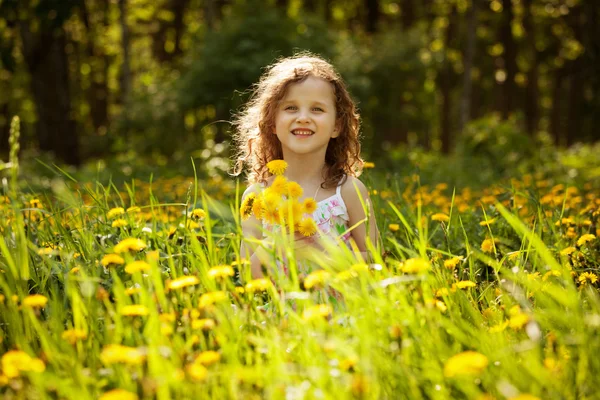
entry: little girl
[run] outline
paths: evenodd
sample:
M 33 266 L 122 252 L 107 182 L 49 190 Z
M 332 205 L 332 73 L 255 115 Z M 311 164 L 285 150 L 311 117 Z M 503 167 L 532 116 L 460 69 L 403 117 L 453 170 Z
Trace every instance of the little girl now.
M 236 133 L 234 138 L 238 151 L 234 174 L 239 175 L 246 164 L 249 170 L 249 186 L 243 194 L 243 199 L 251 193 L 258 193 L 274 181 L 267 167 L 269 161 L 283 159 L 288 165 L 284 175 L 288 180 L 297 182 L 302 188 L 305 197 L 312 196 L 317 203 L 317 207 L 312 216 L 316 223 L 319 233 L 334 238 L 338 237 L 350 247 L 352 240 L 366 261 L 367 257 L 367 240 L 376 246 L 378 234 L 372 209 L 369 205 L 369 224 L 365 223 L 367 217 L 362 204 L 370 204 L 368 191 L 363 183 L 357 179 L 363 164 L 360 154 L 359 131 L 359 114 L 341 78 L 331 64 L 319 57 L 306 53 L 282 59 L 269 67 L 260 79 L 250 100 L 234 122 Z M 261 266 L 265 261 L 260 255 L 260 239 L 266 237 L 266 232 L 277 233 L 278 227 L 260 223 L 254 216 L 242 222 L 244 239 L 241 246 L 241 256 L 250 260 L 252 277 L 259 278 L 264 275 Z M 318 241 L 313 238 L 303 239 L 297 234 L 296 247 L 312 246 L 318 248 Z M 285 263 L 278 266 L 287 274 Z M 348 228 L 357 225 L 349 233 Z M 311 271 L 298 271 L 303 274 Z

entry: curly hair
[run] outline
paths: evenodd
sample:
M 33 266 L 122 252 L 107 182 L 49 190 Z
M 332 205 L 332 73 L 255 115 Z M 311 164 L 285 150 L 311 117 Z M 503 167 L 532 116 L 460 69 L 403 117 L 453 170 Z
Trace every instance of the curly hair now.
M 248 178 L 250 183 L 265 183 L 270 174 L 266 166 L 269 161 L 283 158 L 282 147 L 277 136 L 272 134 L 275 130 L 275 120 L 278 106 L 285 96 L 288 88 L 291 84 L 302 82 L 311 76 L 323 79 L 332 85 L 334 92 L 337 124 L 340 128 L 340 134 L 329 141 L 325 157 L 325 163 L 328 168 L 322 184 L 323 188 L 335 187 L 340 180 L 348 176 L 358 176 L 362 170 L 363 162 L 360 156 L 360 144 L 359 139 L 360 117 L 356 107 L 342 79 L 331 64 L 318 56 L 305 52 L 290 57 L 281 59 L 268 67 L 256 85 L 249 100 L 239 114 L 234 117 L 233 125 L 235 129 L 233 140 L 237 151 L 235 155 L 234 176 L 241 174 L 245 166 L 249 169 Z

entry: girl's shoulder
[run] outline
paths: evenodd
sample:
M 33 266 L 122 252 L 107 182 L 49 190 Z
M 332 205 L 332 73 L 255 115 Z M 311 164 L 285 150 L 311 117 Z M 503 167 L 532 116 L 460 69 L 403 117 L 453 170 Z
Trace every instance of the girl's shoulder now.
M 341 189 L 340 187 L 341 194 L 344 199 L 350 199 L 354 198 L 358 199 L 357 190 L 364 198 L 368 197 L 368 189 L 361 180 L 353 176 L 348 175 L 345 181 L 341 185 Z

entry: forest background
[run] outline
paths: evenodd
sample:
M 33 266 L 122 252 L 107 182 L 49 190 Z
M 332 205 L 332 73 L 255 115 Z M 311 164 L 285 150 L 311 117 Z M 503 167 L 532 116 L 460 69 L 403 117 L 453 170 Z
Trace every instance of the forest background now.
M 201 159 L 203 168 L 225 172 L 229 167 L 230 120 L 267 64 L 303 49 L 316 52 L 331 60 L 341 72 L 362 112 L 364 158 L 377 158 L 380 164 L 398 165 L 404 158 L 422 159 L 421 154 L 457 153 L 473 157 L 473 166 L 485 161 L 496 171 L 532 157 L 532 153 L 545 146 L 569 146 L 578 142 L 592 142 L 599 139 L 600 95 L 600 3 L 593 0 L 262 0 L 0 0 L 0 159 L 7 160 L 10 122 L 13 114 L 21 117 L 21 146 L 28 158 L 39 157 L 76 166 L 95 160 L 148 160 L 151 166 L 176 165 L 178 160 L 189 169 L 189 157 Z M 135 174 L 137 168 L 124 168 L 124 176 Z

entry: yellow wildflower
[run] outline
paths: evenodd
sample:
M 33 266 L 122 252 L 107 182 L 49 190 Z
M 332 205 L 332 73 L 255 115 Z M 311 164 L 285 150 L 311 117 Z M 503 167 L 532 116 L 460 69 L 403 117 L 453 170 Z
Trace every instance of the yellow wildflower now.
M 490 239 L 486 239 L 482 242 L 481 247 L 481 249 L 486 253 L 490 253 L 494 251 L 494 240 Z
M 219 353 L 215 351 L 202 351 L 194 361 L 195 363 L 199 363 L 205 366 L 208 366 L 216 363 L 220 361 L 221 357 L 220 353 Z
M 103 363 L 108 365 L 110 364 L 121 363 L 133 365 L 137 365 L 143 363 L 146 357 L 144 353 L 141 349 L 115 344 L 109 344 L 104 347 L 100 355 L 100 358 Z
M 262 219 L 265 210 L 264 209 L 264 202 L 262 196 L 258 196 L 260 197 L 256 197 L 252 205 L 252 211 L 256 219 Z
M 199 319 L 193 320 L 191 325 L 192 329 L 200 329 L 204 331 L 208 331 L 212 329 L 216 326 L 215 320 L 210 318 L 202 318 L 204 319 Z
M 151 265 L 145 261 L 139 260 L 130 263 L 126 265 L 125 270 L 128 274 L 134 274 L 135 272 L 139 272 L 149 270 L 151 267 Z
M 364 162 L 363 164 L 363 168 L 366 169 L 370 169 L 375 168 L 375 163 L 373 162 Z
M 569 255 L 576 251 L 576 248 L 574 247 L 568 247 L 560 251 L 560 255 L 565 256 L 565 255 Z
M 317 231 L 317 226 L 315 221 L 311 218 L 303 218 L 298 224 L 298 231 L 303 235 L 307 237 L 310 236 L 314 235 Z
M 140 207 L 136 206 L 131 206 L 125 211 L 128 213 L 137 213 L 141 212 L 141 211 Z
M 460 281 L 456 283 L 456 287 L 460 289 L 464 289 L 474 287 L 476 287 L 476 283 L 473 282 L 469 280 L 464 280 L 466 281 Z
M 391 230 L 389 231 L 395 232 L 399 230 L 400 228 L 399 224 L 389 224 L 388 227 Z
M 124 214 L 125 212 L 124 208 L 120 207 L 110 209 L 107 213 L 107 217 L 110 218 Z
M 306 321 L 313 320 L 317 318 L 325 318 L 331 315 L 333 311 L 332 306 L 325 304 L 313 306 L 304 310 L 302 314 L 302 318 Z
M 243 220 L 245 220 L 249 218 L 251 214 L 252 210 L 253 204 L 256 198 L 256 193 L 252 192 L 250 192 L 242 202 L 240 209 L 241 216 Z
M 282 196 L 286 194 L 287 192 L 288 183 L 287 179 L 283 176 L 279 175 L 281 176 L 276 176 L 276 177 L 270 187 L 270 191 L 278 196 Z
M 48 301 L 48 298 L 40 294 L 35 294 L 33 295 L 29 295 L 23 299 L 23 303 L 22 301 L 23 306 L 34 308 L 44 308 Z
M 479 222 L 480 227 L 481 226 L 488 226 L 496 222 L 497 218 L 494 218 L 486 220 Z
M 82 340 L 87 338 L 87 332 L 83 330 L 74 328 L 75 329 L 69 329 L 64 331 L 61 336 L 62 338 L 71 344 L 75 344 L 78 340 Z
M 507 400 L 542 400 L 538 397 L 530 394 L 519 394 L 519 395 L 511 397 Z
M 186 367 L 186 371 L 189 377 L 193 380 L 197 382 L 199 382 L 205 380 L 207 375 L 207 368 L 202 365 L 198 363 L 191 363 Z
M 99 400 L 138 400 L 139 398 L 137 394 L 127 391 L 123 389 L 114 389 L 104 393 L 104 394 L 99 397 Z
M 530 319 L 528 315 L 522 312 L 520 306 L 516 305 L 511 308 L 509 312 L 510 316 L 509 325 L 512 329 L 516 330 L 520 329 L 528 323 Z
M 124 316 L 145 316 L 149 314 L 149 308 L 143 305 L 134 304 L 132 305 L 127 305 L 122 307 L 120 311 L 120 314 Z
M 123 258 L 117 254 L 108 254 L 102 257 L 101 264 L 105 267 L 106 267 L 110 265 L 121 265 L 125 262 Z
M 276 175 L 282 175 L 285 171 L 288 165 L 284 160 L 271 160 L 273 161 L 268 162 L 266 166 L 271 174 Z
M 248 282 L 245 286 L 245 290 L 249 293 L 253 293 L 258 292 L 265 291 L 272 287 L 272 283 L 269 279 L 261 278 L 259 279 L 255 279 Z
M 232 267 L 228 265 L 220 265 L 209 269 L 208 274 L 209 277 L 215 279 L 222 279 L 233 276 L 234 275 L 234 271 Z
M 470 375 L 478 375 L 488 366 L 488 358 L 483 354 L 473 351 L 465 351 L 449 358 L 444 365 L 444 375 L 447 377 Z
M 599 277 L 595 274 L 591 272 L 584 272 L 579 275 L 578 280 L 581 285 L 585 284 L 589 281 L 592 284 L 597 282 Z
M 310 214 L 314 213 L 314 211 L 316 211 L 317 206 L 317 202 L 312 198 L 306 198 L 303 202 L 303 204 L 304 212 Z
M 116 244 L 114 248 L 115 253 L 122 253 L 130 251 L 140 251 L 146 248 L 146 244 L 141 239 L 135 238 L 127 238 Z
M 113 221 L 111 226 L 114 228 L 114 227 L 119 228 L 125 227 L 128 225 L 128 221 L 123 219 L 117 219 Z
M 35 358 L 24 352 L 19 350 L 11 350 L 2 355 L 1 362 L 3 374 L 9 378 L 19 377 L 21 372 L 35 372 L 40 373 L 45 370 L 45 365 L 42 360 Z
M 202 294 L 199 300 L 199 307 L 204 308 L 218 302 L 224 301 L 228 299 L 227 293 L 220 291 L 215 291 L 213 292 L 209 292 Z
M 416 274 L 421 273 L 430 269 L 430 262 L 421 258 L 412 258 L 405 261 L 402 266 L 401 269 L 402 272 L 412 274 Z
M 330 272 L 323 270 L 319 270 L 311 273 L 305 278 L 304 283 L 304 287 L 308 290 L 314 287 L 319 287 L 323 285 L 331 276 Z
M 583 234 L 577 241 L 577 246 L 581 247 L 582 246 L 587 243 L 597 238 L 596 237 L 594 234 Z
M 183 276 L 167 282 L 166 287 L 169 290 L 171 290 L 182 289 L 180 288 L 196 285 L 200 283 L 199 278 L 195 276 L 191 275 L 186 275 L 188 276 Z
M 449 220 L 449 216 L 443 213 L 436 213 L 431 216 L 431 220 L 435 221 L 444 222 L 450 221 Z
M 287 186 L 288 194 L 290 197 L 296 199 L 302 196 L 303 192 L 303 188 L 297 183 L 292 181 L 289 181 Z
M 454 258 L 448 259 L 444 261 L 444 267 L 449 268 L 447 269 L 452 269 L 456 268 L 461 261 L 462 261 L 462 257 L 455 256 Z
M 198 220 L 203 220 L 206 216 L 206 212 L 202 209 L 195 209 L 190 213 L 191 218 Z

